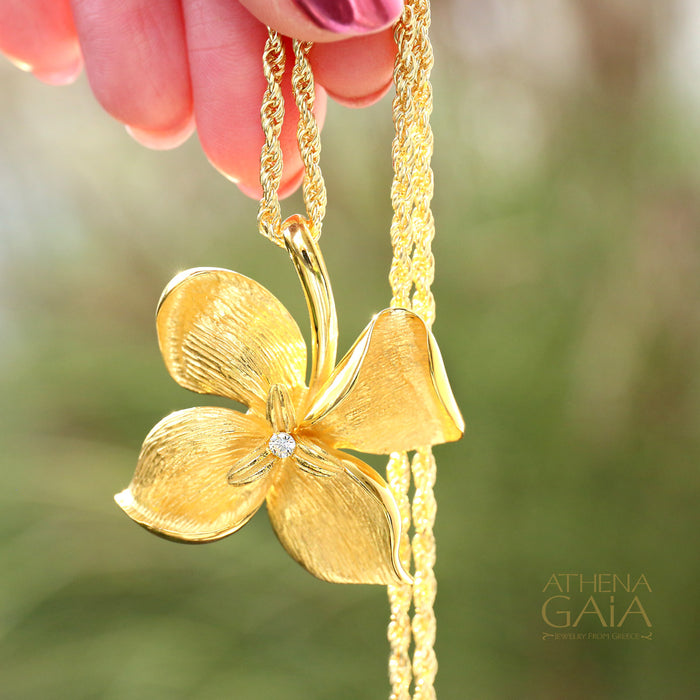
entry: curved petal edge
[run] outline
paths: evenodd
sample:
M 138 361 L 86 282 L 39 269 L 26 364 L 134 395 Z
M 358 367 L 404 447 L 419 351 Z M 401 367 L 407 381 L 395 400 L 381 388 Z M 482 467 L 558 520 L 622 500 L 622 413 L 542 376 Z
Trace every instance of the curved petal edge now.
M 411 582 L 411 576 L 403 569 L 399 555 L 401 520 L 399 511 L 386 483 L 372 468 L 350 455 L 333 450 L 333 462 L 342 465 L 342 469 L 322 477 L 300 468 L 290 460 L 290 467 L 282 472 L 269 491 L 267 498 L 268 513 L 274 530 L 287 552 L 310 573 L 323 580 L 338 583 L 394 584 Z
M 229 485 L 228 474 L 231 466 L 256 450 L 267 439 L 264 424 L 254 417 L 219 407 L 198 407 L 172 413 L 158 423 L 145 439 L 134 476 L 128 488 L 114 496 L 116 502 L 135 522 L 164 537 L 190 543 L 208 542 L 222 538 L 241 528 L 261 506 L 274 475 L 274 469 L 243 485 Z
M 264 415 L 266 398 L 271 385 L 278 383 L 291 388 L 305 386 L 306 360 L 306 346 L 297 324 L 282 303 L 270 292 L 254 280 L 233 271 L 216 268 L 194 268 L 178 274 L 167 286 L 159 301 L 156 318 L 159 345 L 168 371 L 181 386 L 199 393 L 217 395 L 233 399 Z
M 458 440 L 464 432 L 464 422 L 455 401 L 436 340 L 421 318 L 411 311 L 401 308 L 389 308 L 377 314 L 339 364 L 308 410 L 305 421 L 314 431 L 327 436 L 335 447 L 346 447 L 369 453 L 386 454 L 417 449 L 424 446 Z

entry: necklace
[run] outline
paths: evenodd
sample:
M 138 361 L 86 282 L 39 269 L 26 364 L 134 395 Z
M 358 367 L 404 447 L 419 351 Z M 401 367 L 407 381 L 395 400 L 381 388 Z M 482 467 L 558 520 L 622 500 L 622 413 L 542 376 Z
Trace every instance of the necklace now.
M 209 542 L 237 532 L 266 502 L 272 526 L 286 551 L 313 575 L 330 582 L 387 584 L 392 615 L 388 635 L 391 646 L 389 670 L 394 700 L 408 700 L 412 682 L 415 699 L 435 698 L 434 538 L 432 532 L 436 506 L 433 491 L 436 469 L 430 446 L 462 437 L 463 422 L 450 388 L 438 346 L 430 330 L 436 309 L 430 289 L 434 273 L 431 243 L 433 237 L 430 111 L 432 52 L 427 34 L 430 21 L 429 0 L 409 0 L 395 30 L 398 49 L 393 110 L 396 133 L 393 143 L 391 305 L 374 317 L 344 357 L 336 364 L 338 332 L 333 293 L 319 245 L 327 195 L 319 164 L 321 138 L 313 116 L 314 84 L 308 57 L 311 43 L 294 40 L 293 91 L 299 114 L 297 137 L 304 168 L 303 191 L 306 216 L 293 215 L 282 222 L 278 192 L 282 171 L 280 135 L 285 110 L 280 86 L 287 58 L 280 37 L 270 29 L 263 60 L 267 85 L 260 116 L 265 137 L 261 158 L 262 195 L 258 215 L 259 233 L 288 251 L 304 292 L 311 325 L 311 349 L 307 379 L 307 350 L 297 324 L 279 300 L 258 283 L 234 271 L 201 267 L 178 274 L 167 286 L 158 304 L 157 327 L 160 348 L 170 374 L 180 385 L 195 392 L 228 397 L 248 407 L 247 413 L 214 406 L 179 410 L 160 421 L 146 437 L 130 487 L 115 496 L 118 503 L 133 520 L 161 536 L 185 542 Z M 390 456 L 386 479 L 345 449 Z M 408 502 L 413 474 L 414 503 Z

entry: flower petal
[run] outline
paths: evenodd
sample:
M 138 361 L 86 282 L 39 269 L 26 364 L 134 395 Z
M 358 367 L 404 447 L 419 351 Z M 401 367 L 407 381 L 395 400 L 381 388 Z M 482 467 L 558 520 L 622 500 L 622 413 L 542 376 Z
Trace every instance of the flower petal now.
M 274 529 L 282 544 L 291 556 L 311 573 L 321 579 L 333 582 L 390 584 L 410 582 L 410 577 L 402 568 L 398 555 L 401 521 L 398 509 L 385 482 L 374 470 L 354 457 L 333 450 L 333 461 L 343 466 L 341 470 L 321 460 L 314 471 L 326 474 L 319 476 L 299 467 L 291 457 L 267 495 L 268 512 Z M 313 462 L 315 449 L 304 453 L 305 463 Z
M 172 280 L 162 295 L 157 311 L 157 328 L 160 347 L 168 370 L 179 384 L 198 393 L 221 395 L 239 401 L 264 416 L 266 395 L 272 384 L 279 383 L 291 388 L 304 386 L 306 367 L 306 346 L 297 324 L 279 300 L 258 283 L 233 271 L 213 268 L 197 268 L 183 272 Z
M 170 538 L 191 542 L 205 542 L 218 539 L 234 532 L 244 525 L 260 507 L 276 469 L 266 471 L 256 480 L 244 485 L 230 485 L 227 480 L 229 469 L 248 454 L 255 452 L 269 438 L 269 428 L 262 420 L 227 409 L 214 407 L 198 407 L 172 413 L 157 424 L 145 439 L 130 487 L 115 496 L 116 501 L 131 518 L 148 529 Z
M 379 313 L 362 333 L 356 343 L 338 365 L 309 410 L 305 422 L 336 447 L 347 447 L 370 453 L 386 454 L 459 439 L 464 431 L 464 423 L 451 391 L 440 352 L 432 333 L 416 314 L 403 308 L 390 308 Z

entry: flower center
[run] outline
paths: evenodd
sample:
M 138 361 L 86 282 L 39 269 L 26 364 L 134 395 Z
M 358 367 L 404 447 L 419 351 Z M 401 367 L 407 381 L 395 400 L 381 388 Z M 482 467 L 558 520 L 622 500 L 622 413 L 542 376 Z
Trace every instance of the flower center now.
M 288 432 L 275 432 L 270 438 L 268 446 L 270 450 L 276 457 L 283 458 L 291 456 L 294 452 L 296 447 L 296 443 L 293 437 Z

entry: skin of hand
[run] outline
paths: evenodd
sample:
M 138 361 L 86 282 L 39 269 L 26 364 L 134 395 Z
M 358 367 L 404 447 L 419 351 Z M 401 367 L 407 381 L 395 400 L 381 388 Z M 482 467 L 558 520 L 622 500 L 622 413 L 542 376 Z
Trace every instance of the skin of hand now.
M 259 197 L 259 159 L 264 137 L 260 123 L 260 105 L 266 84 L 261 66 L 268 25 L 286 36 L 314 42 L 310 57 L 316 80 L 316 118 L 322 126 L 328 95 L 347 106 L 360 107 L 376 102 L 390 87 L 396 50 L 391 27 L 404 8 L 401 0 L 118 0 L 0 0 L 0 51 L 20 67 L 52 86 L 72 83 L 85 68 L 92 91 L 105 110 L 122 123 L 136 140 L 153 149 L 171 149 L 186 141 L 196 127 L 203 148 L 211 163 L 250 197 Z M 295 136 L 297 113 L 291 89 L 291 40 L 285 39 L 288 66 L 283 85 L 286 116 L 281 138 L 285 166 L 279 195 L 287 196 L 299 186 L 303 173 Z

